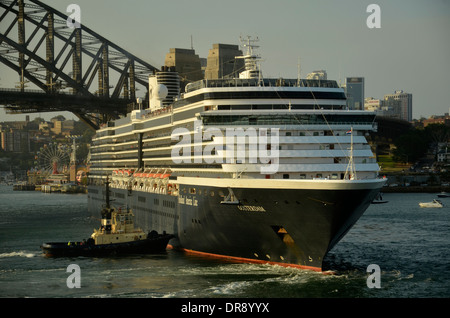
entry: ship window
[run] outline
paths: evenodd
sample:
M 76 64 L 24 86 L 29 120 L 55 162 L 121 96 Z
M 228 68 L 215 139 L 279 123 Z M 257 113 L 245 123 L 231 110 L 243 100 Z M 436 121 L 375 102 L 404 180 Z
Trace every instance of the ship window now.
M 189 191 L 190 194 L 196 194 L 196 188 L 190 188 Z
M 214 196 L 214 191 L 210 191 L 210 195 L 213 196 Z
M 283 179 L 289 179 L 289 174 L 283 174 Z
M 146 202 L 146 198 L 141 196 L 138 196 L 138 201 L 141 202 Z

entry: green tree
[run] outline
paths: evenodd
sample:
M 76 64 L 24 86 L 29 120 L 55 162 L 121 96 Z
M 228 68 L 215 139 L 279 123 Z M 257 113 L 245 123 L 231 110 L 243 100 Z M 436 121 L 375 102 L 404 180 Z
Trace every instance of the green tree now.
M 428 147 L 428 139 L 424 130 L 418 129 L 412 129 L 396 139 L 395 144 L 396 148 L 393 152 L 393 160 L 397 162 L 415 162 L 426 154 Z
M 427 125 L 424 129 L 425 134 L 427 138 L 428 144 L 434 151 L 434 155 L 436 156 L 439 151 L 438 147 L 439 143 L 445 143 L 449 141 L 450 139 L 450 127 L 443 124 L 429 124 L 431 125 Z

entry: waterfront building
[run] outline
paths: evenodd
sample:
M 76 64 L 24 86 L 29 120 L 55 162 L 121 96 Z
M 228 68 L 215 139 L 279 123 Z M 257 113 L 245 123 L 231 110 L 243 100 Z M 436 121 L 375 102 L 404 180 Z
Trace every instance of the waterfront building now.
M 30 152 L 30 140 L 28 131 L 22 131 L 11 129 L 9 130 L 1 131 L 1 149 L 8 152 Z

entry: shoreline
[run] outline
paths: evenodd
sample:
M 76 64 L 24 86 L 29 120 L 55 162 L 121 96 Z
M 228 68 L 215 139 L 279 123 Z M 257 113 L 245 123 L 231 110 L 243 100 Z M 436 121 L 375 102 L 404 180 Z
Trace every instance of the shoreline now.
M 443 192 L 450 193 L 450 186 L 442 186 L 438 185 L 440 186 L 400 186 L 392 187 L 386 186 L 382 188 L 380 192 L 385 193 L 439 193 Z

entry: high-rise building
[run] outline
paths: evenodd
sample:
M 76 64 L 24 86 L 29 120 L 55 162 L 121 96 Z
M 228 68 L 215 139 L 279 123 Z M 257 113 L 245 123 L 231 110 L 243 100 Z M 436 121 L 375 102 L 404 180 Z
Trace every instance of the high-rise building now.
M 187 83 L 197 81 L 203 79 L 204 75 L 202 68 L 202 64 L 199 55 L 195 54 L 195 50 L 193 49 L 171 48 L 168 54 L 166 54 L 165 61 L 165 67 L 172 69 L 174 68 L 180 77 L 180 85 L 179 90 L 184 93 L 184 88 Z
M 393 94 L 384 95 L 385 106 L 386 105 L 394 104 L 392 106 L 397 108 L 396 113 L 400 114 L 400 118 L 407 121 L 412 121 L 412 94 L 403 92 L 402 90 L 398 90 Z
M 230 77 L 238 77 L 237 74 L 243 71 L 244 67 L 244 63 L 243 59 L 237 59 L 234 57 L 243 55 L 241 50 L 239 50 L 239 45 L 221 44 L 213 44 L 213 48 L 209 50 L 207 61 L 207 66 L 205 70 L 205 79 L 216 79 Z
M 364 110 L 364 77 L 347 77 L 346 80 L 347 107 L 350 109 L 359 110 Z
M 1 149 L 7 152 L 30 152 L 30 140 L 28 131 L 20 131 L 12 129 L 9 130 L 1 131 Z
M 391 99 L 388 102 L 382 99 L 376 99 L 372 97 L 367 97 L 369 98 L 365 98 L 365 103 L 364 110 L 374 112 L 377 116 L 381 116 L 401 119 L 399 109 L 400 101 Z
M 195 81 L 203 79 L 203 74 L 201 68 L 201 60 L 197 54 L 195 54 L 195 50 L 191 49 L 171 48 L 168 54 L 166 54 L 165 61 L 165 66 L 175 66 L 175 70 L 180 74 L 181 79 L 185 79 L 189 81 Z

